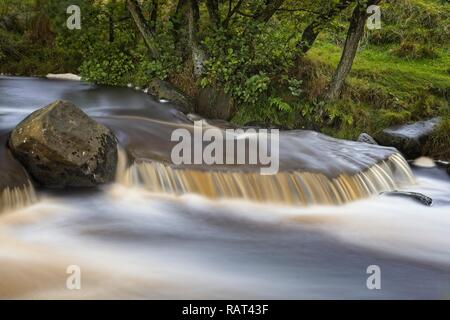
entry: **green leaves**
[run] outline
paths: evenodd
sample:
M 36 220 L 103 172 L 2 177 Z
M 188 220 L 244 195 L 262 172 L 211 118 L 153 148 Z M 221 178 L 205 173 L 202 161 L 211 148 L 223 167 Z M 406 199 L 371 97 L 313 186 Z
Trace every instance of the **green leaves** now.
M 261 73 L 252 76 L 245 81 L 244 89 L 238 97 L 245 103 L 251 104 L 252 103 L 256 103 L 262 94 L 267 91 L 270 82 L 270 78 L 263 72 L 259 72 Z
M 290 113 L 294 110 L 293 109 L 288 103 L 284 102 L 281 98 L 275 97 L 271 97 L 270 99 L 269 97 L 269 102 L 270 106 L 275 107 L 280 111 L 287 112 L 285 113 Z
M 258 120 L 270 123 L 282 123 L 288 114 L 292 114 L 293 108 L 280 96 L 282 91 L 289 87 L 289 92 L 292 96 L 299 97 L 302 92 L 301 86 L 302 82 L 289 77 L 288 71 L 293 67 L 293 55 L 295 48 L 295 41 L 291 41 L 294 26 L 286 27 L 286 23 L 262 24 L 256 23 L 250 19 L 237 16 L 231 26 L 226 30 L 221 29 L 212 31 L 205 39 L 203 43 L 209 56 L 205 66 L 205 73 L 199 82 L 202 87 L 213 86 L 224 88 L 225 92 L 232 95 L 240 109 L 238 117 L 242 117 L 242 121 L 249 120 Z
M 126 80 L 125 81 L 127 75 L 134 71 L 134 67 L 131 56 L 125 54 L 112 44 L 107 46 L 98 46 L 92 47 L 87 58 L 85 59 L 80 67 L 80 72 L 83 79 L 100 84 L 117 85 L 124 85 Z
M 287 80 L 288 84 L 288 89 L 289 89 L 291 94 L 296 97 L 299 97 L 303 91 L 301 87 L 302 83 L 303 85 L 303 80 L 293 79 L 288 78 Z

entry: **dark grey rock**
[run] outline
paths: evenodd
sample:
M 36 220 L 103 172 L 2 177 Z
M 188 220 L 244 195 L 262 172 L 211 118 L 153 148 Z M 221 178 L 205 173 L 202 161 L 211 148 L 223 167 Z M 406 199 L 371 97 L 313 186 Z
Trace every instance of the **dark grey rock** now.
M 148 88 L 148 92 L 156 97 L 160 100 L 162 99 L 167 100 L 179 107 L 179 110 L 187 114 L 194 111 L 194 103 L 191 98 L 170 83 L 169 82 L 157 79 L 153 79 L 150 83 Z
M 9 139 L 9 147 L 16 158 L 20 161 L 35 180 L 47 187 L 89 187 L 110 182 L 114 180 L 117 163 L 117 140 L 109 129 L 93 120 L 80 109 L 70 102 L 58 100 L 47 106 L 34 112 L 16 126 Z
M 200 90 L 197 96 L 197 101 L 196 112 L 206 118 L 215 119 L 230 120 L 234 114 L 236 107 L 234 101 L 230 95 L 226 93 L 221 89 L 211 88 L 213 87 L 208 87 Z
M 447 161 L 437 160 L 435 161 L 438 166 L 445 168 L 448 174 L 450 175 L 450 163 Z
M 361 133 L 358 138 L 357 141 L 359 142 L 371 144 L 375 145 L 379 145 L 378 144 L 373 137 L 366 133 Z
M 390 196 L 397 196 L 411 198 L 427 206 L 431 206 L 433 203 L 433 199 L 423 194 L 414 192 L 396 191 L 392 191 L 390 192 L 384 192 L 380 194 L 382 194 Z
M 424 147 L 430 137 L 437 127 L 440 121 L 440 118 L 435 118 L 425 121 L 420 121 L 412 124 L 396 126 L 385 129 L 374 137 L 375 139 L 380 145 L 396 147 L 407 159 L 414 159 L 423 155 L 425 155 Z

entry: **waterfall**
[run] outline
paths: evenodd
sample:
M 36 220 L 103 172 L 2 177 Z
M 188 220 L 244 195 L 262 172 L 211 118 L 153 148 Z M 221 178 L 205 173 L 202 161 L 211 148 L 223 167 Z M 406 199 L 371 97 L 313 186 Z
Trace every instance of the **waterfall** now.
M 212 170 L 208 171 L 179 168 L 158 161 L 142 160 L 136 160 L 129 164 L 126 152 L 119 148 L 119 162 L 117 174 L 117 182 L 127 186 L 139 185 L 150 191 L 178 195 L 189 193 L 199 194 L 212 199 L 226 198 L 243 199 L 260 202 L 281 203 L 295 205 L 305 205 L 318 204 L 337 205 L 364 198 L 386 191 L 397 190 L 402 184 L 410 184 L 414 183 L 414 177 L 408 164 L 400 154 L 396 153 L 370 167 L 365 170 L 355 174 L 342 174 L 333 178 L 328 177 L 322 173 L 299 171 L 282 171 L 274 175 L 261 175 L 257 172 L 219 171 Z
M 11 187 L 7 187 L 0 191 L 0 213 L 15 209 L 29 205 L 33 203 L 37 200 L 36 194 L 33 186 L 30 181 L 26 184 L 21 186 Z

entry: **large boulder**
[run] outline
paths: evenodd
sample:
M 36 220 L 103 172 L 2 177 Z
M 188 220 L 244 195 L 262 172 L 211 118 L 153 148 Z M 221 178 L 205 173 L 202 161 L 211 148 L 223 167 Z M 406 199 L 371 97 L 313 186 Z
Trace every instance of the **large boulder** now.
M 38 182 L 47 187 L 89 187 L 110 182 L 114 179 L 117 163 L 117 140 L 109 129 L 93 120 L 80 109 L 70 102 L 58 100 L 45 107 L 34 112 L 26 118 L 12 131 L 9 141 L 9 147 L 15 156 Z
M 375 139 L 380 145 L 396 147 L 407 159 L 414 159 L 426 154 L 425 146 L 431 136 L 436 129 L 440 122 L 440 118 L 434 118 L 429 120 L 416 122 L 412 124 L 396 126 L 385 129 L 375 136 Z

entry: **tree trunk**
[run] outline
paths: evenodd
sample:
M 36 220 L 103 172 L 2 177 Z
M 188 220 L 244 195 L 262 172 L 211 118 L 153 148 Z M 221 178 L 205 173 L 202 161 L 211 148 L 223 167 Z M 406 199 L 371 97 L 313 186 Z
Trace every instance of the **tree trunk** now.
M 173 25 L 173 35 L 176 46 L 179 50 L 183 51 L 186 42 L 183 36 L 182 27 L 187 24 L 186 19 L 188 15 L 188 10 L 189 0 L 178 0 L 175 12 L 171 15 L 170 20 Z
M 368 17 L 366 10 L 368 6 L 376 4 L 380 2 L 380 0 L 369 0 L 366 6 L 357 5 L 354 10 L 351 18 L 346 40 L 339 64 L 333 76 L 327 92 L 325 96 L 326 100 L 334 100 L 339 98 L 346 79 L 351 70 L 359 45 L 359 43 L 364 33 L 365 24 Z
M 297 46 L 298 52 L 297 50 L 298 56 L 303 55 L 308 52 L 314 43 L 321 31 L 326 27 L 327 23 L 331 20 L 338 14 L 347 8 L 357 0 L 340 0 L 340 2 L 331 8 L 329 11 L 322 15 L 316 17 L 305 29 L 302 35 L 302 37 Z
M 284 0 L 267 0 L 265 8 L 258 13 L 257 13 L 255 17 L 257 21 L 262 22 L 268 22 L 270 19 L 281 6 L 283 4 Z
M 110 43 L 114 42 L 114 22 L 113 18 L 112 13 L 110 13 L 108 19 L 109 17 L 109 39 L 108 39 Z
M 149 50 L 151 55 L 154 57 L 158 57 L 158 51 L 154 42 L 154 38 L 153 34 L 144 17 L 140 6 L 137 0 L 127 0 L 127 7 L 133 18 L 135 23 L 139 30 L 143 38 L 145 43 Z
M 220 23 L 219 7 L 219 3 L 218 0 L 207 0 L 206 3 L 207 8 L 209 16 L 209 18 L 211 22 L 215 27 L 219 27 Z
M 222 24 L 224 28 L 228 28 L 228 26 L 232 17 L 234 16 L 236 12 L 238 12 L 244 1 L 245 0 L 238 0 L 238 1 L 234 7 L 232 7 L 232 4 L 230 0 L 229 4 L 229 8 L 228 13 Z
M 114 42 L 115 37 L 114 30 L 115 27 L 114 22 L 114 10 L 116 6 L 116 0 L 112 0 L 109 7 L 108 17 L 108 21 L 109 35 L 108 39 L 110 43 Z
M 156 32 L 156 27 L 158 12 L 158 0 L 152 0 L 152 8 L 150 12 L 150 20 L 149 27 L 151 32 L 154 33 Z
M 200 45 L 197 37 L 199 29 L 199 20 L 200 16 L 199 9 L 198 0 L 190 0 L 189 6 L 188 17 L 188 22 L 189 42 L 192 54 L 193 72 L 195 77 L 199 77 L 203 72 L 205 58 L 205 54 Z

